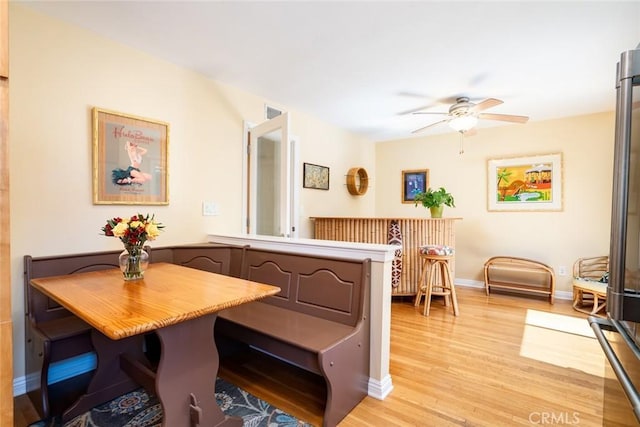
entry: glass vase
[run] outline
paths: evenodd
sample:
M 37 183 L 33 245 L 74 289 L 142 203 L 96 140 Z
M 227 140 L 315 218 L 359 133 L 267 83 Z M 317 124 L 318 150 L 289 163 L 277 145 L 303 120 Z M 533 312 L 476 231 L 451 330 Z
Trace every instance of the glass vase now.
M 149 254 L 140 246 L 125 245 L 125 249 L 119 256 L 119 265 L 125 280 L 135 280 L 142 279 L 144 275 L 144 271 L 147 269 L 149 262 Z

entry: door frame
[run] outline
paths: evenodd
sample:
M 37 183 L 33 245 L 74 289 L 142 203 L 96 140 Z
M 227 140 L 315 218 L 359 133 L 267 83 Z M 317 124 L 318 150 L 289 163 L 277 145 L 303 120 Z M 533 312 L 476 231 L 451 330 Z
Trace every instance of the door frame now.
M 283 164 L 285 175 L 288 175 L 285 185 L 288 189 L 287 202 L 288 206 L 286 210 L 288 215 L 287 226 L 289 232 L 283 237 L 292 238 L 297 238 L 299 230 L 299 194 L 300 182 L 299 149 L 299 138 L 289 133 L 288 137 L 289 141 L 289 154 L 288 161 Z M 251 228 L 249 210 L 250 182 L 250 162 L 249 158 L 250 154 L 249 139 L 251 129 L 270 120 L 258 124 L 245 120 L 243 121 L 242 156 L 242 175 L 241 222 L 240 226 L 241 234 L 247 235 L 256 233 L 249 233 Z M 287 113 L 283 113 L 286 118 Z M 289 128 L 288 123 L 287 119 L 287 128 Z

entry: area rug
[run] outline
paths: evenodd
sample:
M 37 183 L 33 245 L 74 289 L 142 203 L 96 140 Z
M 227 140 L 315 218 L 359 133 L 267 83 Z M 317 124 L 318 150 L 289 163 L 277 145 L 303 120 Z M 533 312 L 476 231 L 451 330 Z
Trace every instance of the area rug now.
M 143 389 L 138 389 L 99 406 L 63 424 L 57 420 L 41 421 L 32 424 L 28 427 L 149 427 L 162 426 L 162 408 L 155 395 L 150 395 Z M 228 382 L 218 378 L 216 382 L 216 401 L 226 415 L 242 417 L 244 426 L 253 427 L 306 427 L 311 425 L 301 421 Z

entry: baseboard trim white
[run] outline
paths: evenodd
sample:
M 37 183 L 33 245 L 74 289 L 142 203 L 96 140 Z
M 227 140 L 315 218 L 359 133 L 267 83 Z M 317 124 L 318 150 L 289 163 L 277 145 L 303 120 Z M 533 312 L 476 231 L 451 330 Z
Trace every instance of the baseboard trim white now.
M 393 389 L 392 380 L 390 375 L 386 375 L 381 381 L 376 380 L 372 378 L 369 378 L 368 389 L 368 395 L 379 400 L 383 400 L 390 394 Z
M 468 287 L 475 288 L 484 288 L 485 286 L 483 281 L 480 281 L 468 279 L 464 279 L 456 278 L 455 281 L 455 285 L 458 286 Z M 554 298 L 562 300 L 573 300 L 573 293 L 568 291 L 554 291 Z

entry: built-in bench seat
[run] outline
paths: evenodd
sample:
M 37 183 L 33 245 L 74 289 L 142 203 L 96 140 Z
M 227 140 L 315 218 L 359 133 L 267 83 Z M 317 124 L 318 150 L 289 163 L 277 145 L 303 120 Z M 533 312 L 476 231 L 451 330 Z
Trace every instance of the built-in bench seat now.
M 368 301 L 370 289 L 370 260 L 354 260 L 309 256 L 228 245 L 199 244 L 181 246 L 154 248 L 150 253 L 151 262 L 169 262 L 212 272 L 279 286 L 282 292 L 259 302 L 253 302 L 220 312 L 215 326 L 216 340 L 219 346 L 231 341 L 244 343 L 323 377 L 327 386 L 324 426 L 334 426 L 367 395 L 369 375 L 369 324 Z M 30 285 L 30 279 L 117 267 L 120 251 L 33 258 L 25 255 L 26 353 L 28 373 L 39 374 L 39 384 L 28 394 L 43 419 L 59 414 L 74 400 L 66 388 L 55 393 L 47 381 L 50 363 L 92 351 L 91 327 Z M 146 342 L 153 352 L 154 339 L 150 339 Z
M 58 415 L 79 396 L 90 380 L 91 372 L 79 378 L 73 378 L 54 384 L 48 384 L 51 364 L 94 351 L 91 341 L 91 326 L 30 285 L 31 279 L 100 270 L 110 268 L 119 268 L 118 258 L 122 251 L 108 251 L 104 252 L 85 253 L 42 257 L 24 256 L 25 309 L 25 364 L 27 376 L 27 393 L 40 416 L 47 418 Z M 228 245 L 200 244 L 153 249 L 145 248 L 150 254 L 150 262 L 169 262 L 222 274 L 239 276 L 242 262 L 243 248 Z M 158 346 L 154 337 L 149 337 L 148 342 L 150 353 L 159 352 Z
M 279 286 L 282 292 L 262 300 L 221 311 L 216 322 L 215 331 L 218 345 L 223 347 L 225 339 L 244 343 L 323 377 L 328 387 L 323 422 L 324 426 L 335 426 L 367 395 L 369 372 L 369 325 L 366 301 L 370 290 L 370 260 L 350 260 L 334 258 L 307 256 L 248 248 L 245 253 L 245 260 L 242 277 L 254 281 Z

